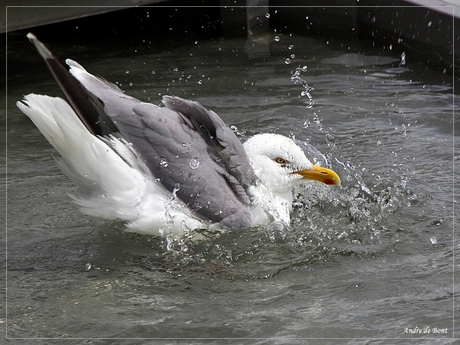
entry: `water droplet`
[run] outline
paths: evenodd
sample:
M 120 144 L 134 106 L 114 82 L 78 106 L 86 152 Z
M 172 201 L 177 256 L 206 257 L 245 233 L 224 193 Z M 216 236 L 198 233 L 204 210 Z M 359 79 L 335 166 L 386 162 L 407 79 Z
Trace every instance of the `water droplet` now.
M 290 57 L 292 59 L 296 58 L 295 57 L 295 54 L 291 54 Z
M 309 16 L 306 16 L 307 21 L 309 18 Z
M 437 240 L 435 236 L 431 236 L 433 237 L 430 237 L 430 241 L 433 245 L 437 244 Z
M 198 80 L 197 83 L 197 84 L 201 85 L 202 84 L 202 80 Z
M 172 191 L 172 200 L 175 200 L 177 197 L 177 193 L 180 189 L 180 184 L 178 183 L 176 183 L 174 189 Z
M 284 62 L 286 63 L 284 64 L 288 64 L 287 65 L 291 63 L 291 60 L 288 58 L 286 58 Z
M 153 75 L 155 75 L 156 73 L 153 69 L 151 73 Z
M 290 50 L 292 50 L 294 46 L 293 45 L 289 45 L 288 48 Z
M 131 83 L 130 81 L 129 86 L 131 86 L 132 88 L 133 84 L 132 81 Z
M 164 168 L 168 167 L 168 163 L 166 159 L 164 158 L 163 157 L 160 161 L 160 167 Z
M 266 13 L 265 16 L 268 20 L 270 18 L 270 14 L 268 13 Z
M 88 271 L 92 268 L 92 264 L 91 263 L 87 263 L 85 266 L 85 270 Z
M 393 46 L 392 48 L 392 44 L 389 45 L 389 50 L 392 50 Z
M 161 182 L 161 179 L 160 178 L 156 178 L 155 181 L 157 183 Z
M 401 65 L 405 65 L 406 61 L 406 56 L 405 52 L 402 52 L 401 55 Z
M 275 42 L 279 42 L 280 41 L 280 37 L 279 36 L 275 36 L 274 39 Z
M 128 70 L 124 73 L 129 74 L 131 72 Z
M 193 170 L 197 169 L 199 167 L 200 163 L 199 159 L 195 157 L 193 157 L 189 162 L 189 167 Z
M 427 25 L 429 27 L 431 27 L 432 23 L 432 21 L 429 21 Z

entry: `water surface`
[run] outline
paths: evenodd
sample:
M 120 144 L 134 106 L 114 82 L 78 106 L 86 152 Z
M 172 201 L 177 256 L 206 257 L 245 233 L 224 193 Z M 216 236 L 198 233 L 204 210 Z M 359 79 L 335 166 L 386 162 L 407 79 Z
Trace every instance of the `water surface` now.
M 334 168 L 343 180 L 340 189 L 310 183 L 297 188 L 292 222 L 288 228 L 279 223 L 241 233 L 204 233 L 197 237 L 165 239 L 125 233 L 123 224 L 91 218 L 80 214 L 67 195 L 77 188 L 53 163 L 54 151 L 32 124 L 13 104 L 28 92 L 60 95 L 59 90 L 25 37 L 11 36 L 8 45 L 8 97 L 0 100 L 7 110 L 7 120 L 0 123 L 8 135 L 7 330 L 8 338 L 117 338 L 109 343 L 124 344 L 138 343 L 130 338 L 244 338 L 255 344 L 292 343 L 318 338 L 344 342 L 386 344 L 391 339 L 420 338 L 428 343 L 448 343 L 453 334 L 453 246 L 460 244 L 453 237 L 453 119 L 458 96 L 453 94 L 452 77 L 431 69 L 407 55 L 403 65 L 399 54 L 355 42 L 328 42 L 324 40 L 273 33 L 251 41 L 210 36 L 148 42 L 145 38 L 91 40 L 68 45 L 64 39 L 52 41 L 61 56 L 74 58 L 92 72 L 118 84 L 128 94 L 159 105 L 162 94 L 174 95 L 195 100 L 218 113 L 228 125 L 233 126 L 242 140 L 256 133 L 274 132 L 293 137 L 314 161 Z M 407 333 L 417 328 L 430 331 L 422 334 Z M 90 342 L 105 344 L 108 340 Z

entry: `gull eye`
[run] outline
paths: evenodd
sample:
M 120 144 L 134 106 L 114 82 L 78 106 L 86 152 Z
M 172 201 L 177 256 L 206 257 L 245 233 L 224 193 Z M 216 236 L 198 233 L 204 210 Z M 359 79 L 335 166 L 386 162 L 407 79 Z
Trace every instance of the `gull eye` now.
M 289 162 L 287 160 L 281 157 L 277 157 L 276 159 L 275 157 L 275 162 L 281 165 L 285 165 Z

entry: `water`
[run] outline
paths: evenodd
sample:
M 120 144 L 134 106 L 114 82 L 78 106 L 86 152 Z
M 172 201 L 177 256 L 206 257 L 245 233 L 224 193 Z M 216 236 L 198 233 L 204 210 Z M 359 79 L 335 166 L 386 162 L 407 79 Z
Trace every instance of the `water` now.
M 189 39 L 167 38 L 144 44 L 145 37 L 83 40 L 72 44 L 55 32 L 51 46 L 62 56 L 74 58 L 92 72 L 114 82 L 131 95 L 158 105 L 164 93 L 192 99 L 217 112 L 242 139 L 259 132 L 275 132 L 293 137 L 314 161 L 329 165 L 341 175 L 343 186 L 337 189 L 313 184 L 296 188 L 292 225 L 275 223 L 264 229 L 252 229 L 243 233 L 203 233 L 176 238 L 157 238 L 126 233 L 122 224 L 82 216 L 66 195 L 76 188 L 57 168 L 52 157 L 54 150 L 13 103 L 29 92 L 59 95 L 58 89 L 37 56 L 23 54 L 34 50 L 22 35 L 9 37 L 8 60 L 7 122 L 1 121 L 2 133 L 7 123 L 8 153 L 7 317 L 5 321 L 9 338 L 86 338 L 87 343 L 135 344 L 134 338 L 219 338 L 209 342 L 223 344 L 222 338 L 244 338 L 255 344 L 305 343 L 306 339 L 330 339 L 319 343 L 387 344 L 392 339 L 422 338 L 429 343 L 449 344 L 456 327 L 453 321 L 453 247 L 460 244 L 453 236 L 453 163 L 453 131 L 454 101 L 452 77 L 420 64 L 406 51 L 403 64 L 399 53 L 389 54 L 365 44 L 330 42 L 305 37 L 274 34 L 251 41 L 204 36 Z M 110 341 L 92 338 L 118 338 Z

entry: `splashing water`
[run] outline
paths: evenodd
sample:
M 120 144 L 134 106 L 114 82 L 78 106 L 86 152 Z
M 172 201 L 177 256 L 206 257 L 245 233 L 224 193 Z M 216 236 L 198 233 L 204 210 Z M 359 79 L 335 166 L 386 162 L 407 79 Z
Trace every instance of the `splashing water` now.
M 402 52 L 400 57 L 401 57 L 400 61 L 400 65 L 403 66 L 406 64 L 406 56 L 405 52 Z
M 180 184 L 178 183 L 176 183 L 174 188 L 172 192 L 172 200 L 176 200 L 177 196 L 177 193 L 180 189 Z
M 163 157 L 160 161 L 160 167 L 165 168 L 169 167 L 168 166 L 168 161 L 164 158 Z
M 267 279 L 277 275 L 284 270 L 329 260 L 331 256 L 346 255 L 367 256 L 369 248 L 384 248 L 389 245 L 387 240 L 395 233 L 388 228 L 387 222 L 413 195 L 407 188 L 408 177 L 393 181 L 366 181 L 361 170 L 350 162 L 340 156 L 340 152 L 333 146 L 334 154 L 325 154 L 309 143 L 296 140 L 314 164 L 333 167 L 343 179 L 343 186 L 339 188 L 330 188 L 314 182 L 297 186 L 294 190 L 293 210 L 291 216 L 291 224 L 274 222 L 265 228 L 250 229 L 241 233 L 210 230 L 193 230 L 180 237 L 168 236 L 163 240 L 167 250 L 164 258 L 172 265 L 168 268 L 176 273 L 189 270 L 206 272 L 210 269 L 215 275 L 216 267 L 223 274 L 241 278 Z M 261 260 L 265 262 L 264 268 L 257 267 L 257 276 L 246 277 L 244 272 L 236 270 L 239 265 L 257 265 Z
M 162 239 L 166 250 L 164 258 L 168 271 L 173 274 L 185 274 L 190 271 L 219 276 L 226 279 L 271 279 L 286 270 L 328 262 L 335 257 L 346 256 L 367 257 L 392 248 L 398 241 L 398 234 L 404 230 L 394 228 L 391 220 L 409 201 L 421 199 L 407 188 L 409 180 L 403 170 L 397 179 L 385 179 L 364 177 L 362 169 L 343 157 L 334 145 L 330 145 L 331 152 L 325 154 L 309 143 L 294 139 L 302 148 L 314 164 L 331 167 L 342 177 L 343 185 L 339 188 L 332 188 L 313 182 L 297 186 L 294 190 L 293 209 L 291 215 L 291 223 L 274 222 L 266 227 L 250 229 L 241 233 L 212 230 L 198 230 L 184 231 L 185 235 L 180 237 L 166 234 Z M 332 136 L 320 126 L 325 137 Z M 315 121 L 317 126 L 322 124 L 318 117 Z M 246 270 L 238 270 L 243 264 Z
M 189 162 L 188 164 L 189 166 L 192 170 L 196 170 L 199 167 L 200 163 L 199 159 L 195 157 L 193 157 Z
M 165 260 L 171 264 L 171 270 L 176 272 L 189 269 L 206 271 L 210 269 L 215 273 L 216 267 L 221 267 L 225 275 L 231 274 L 232 278 L 244 274 L 235 270 L 240 265 L 256 265 L 261 260 L 267 263 L 262 270 L 259 266 L 254 271 L 260 272 L 255 278 L 268 278 L 278 275 L 282 270 L 309 265 L 315 262 L 330 260 L 329 256 L 346 255 L 366 256 L 393 244 L 389 244 L 397 235 L 391 228 L 390 221 L 401 208 L 417 197 L 406 187 L 409 181 L 407 174 L 401 173 L 398 180 L 381 179 L 377 176 L 369 178 L 363 176 L 364 170 L 342 155 L 336 143 L 340 136 L 327 127 L 323 126 L 323 120 L 313 106 L 312 88 L 303 77 L 307 71 L 307 66 L 297 67 L 291 75 L 291 81 L 296 85 L 301 85 L 300 98 L 307 99 L 306 110 L 309 114 L 304 126 L 309 127 L 310 123 L 315 125 L 314 130 L 322 135 L 330 150 L 324 153 L 308 142 L 302 142 L 291 136 L 302 148 L 314 164 L 333 168 L 341 176 L 343 183 L 340 188 L 330 188 L 314 182 L 298 186 L 294 190 L 293 210 L 291 216 L 291 224 L 275 222 L 262 229 L 251 229 L 241 233 L 210 230 L 196 230 L 184 229 L 184 236 L 178 237 L 166 232 L 163 238 Z M 241 134 L 235 126 L 230 127 L 237 134 Z M 195 161 L 191 160 L 189 167 L 196 166 Z
M 295 83 L 296 84 L 301 84 L 304 89 L 304 90 L 301 91 L 300 96 L 303 97 L 307 97 L 308 101 L 307 108 L 312 108 L 313 106 L 313 99 L 311 95 L 311 92 L 315 89 L 311 87 L 310 87 L 307 82 L 303 79 L 301 77 L 302 73 L 308 72 L 307 71 L 307 66 L 302 66 L 304 67 L 297 67 L 293 74 L 291 76 L 291 81 Z

